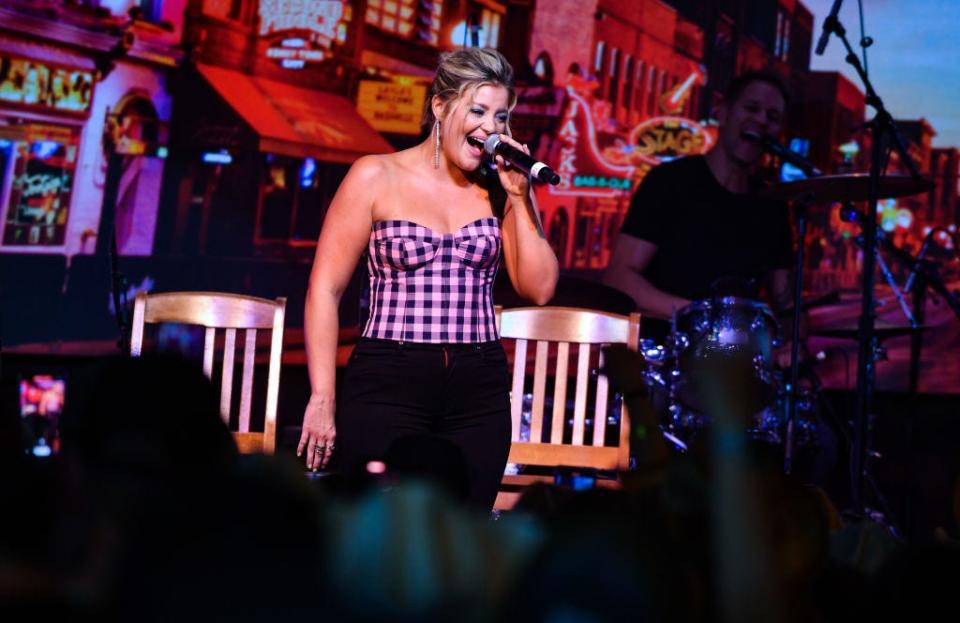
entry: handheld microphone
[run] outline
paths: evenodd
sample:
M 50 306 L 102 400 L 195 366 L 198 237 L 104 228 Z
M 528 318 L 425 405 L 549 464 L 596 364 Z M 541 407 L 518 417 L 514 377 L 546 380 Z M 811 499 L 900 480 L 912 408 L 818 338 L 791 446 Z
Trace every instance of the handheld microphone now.
M 834 0 L 831 10 L 824 22 L 821 34 L 816 46 L 815 51 L 815 55 L 823 55 L 829 40 L 830 34 L 834 31 L 834 27 L 837 22 L 837 18 L 839 10 L 842 4 L 842 0 Z
M 561 180 L 560 176 L 544 163 L 536 160 L 531 156 L 519 149 L 502 141 L 499 134 L 490 134 L 482 146 L 485 152 L 491 156 L 499 155 L 516 167 L 531 175 L 535 179 L 556 186 Z M 478 143 L 478 139 L 473 140 Z
M 759 142 L 765 151 L 798 168 L 808 177 L 818 177 L 822 175 L 822 172 L 804 157 L 783 145 L 769 135 L 762 135 L 750 131 L 746 131 L 742 134 L 749 140 Z

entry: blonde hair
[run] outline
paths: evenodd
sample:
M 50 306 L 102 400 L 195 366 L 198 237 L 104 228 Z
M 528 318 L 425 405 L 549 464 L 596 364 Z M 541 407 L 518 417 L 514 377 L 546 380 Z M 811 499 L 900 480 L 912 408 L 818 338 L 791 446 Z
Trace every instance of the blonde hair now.
M 485 85 L 494 85 L 506 87 L 509 95 L 508 109 L 512 112 L 517 98 L 513 83 L 513 69 L 502 53 L 490 48 L 467 48 L 441 54 L 437 70 L 426 99 L 421 122 L 422 129 L 427 132 L 436 121 L 432 106 L 433 96 L 439 96 L 444 102 L 444 106 L 463 96 L 467 90 Z

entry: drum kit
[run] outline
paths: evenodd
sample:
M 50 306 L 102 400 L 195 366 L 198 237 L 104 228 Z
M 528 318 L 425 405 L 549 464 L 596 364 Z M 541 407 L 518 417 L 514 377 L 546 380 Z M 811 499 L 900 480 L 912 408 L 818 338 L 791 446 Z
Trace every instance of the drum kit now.
M 780 344 L 779 324 L 771 309 L 762 302 L 739 297 L 719 297 L 694 302 L 675 314 L 664 345 L 647 339 L 641 341 L 641 351 L 648 365 L 644 372 L 644 377 L 657 410 L 662 416 L 661 429 L 666 439 L 681 451 L 686 451 L 693 440 L 710 424 L 709 401 L 701 386 L 698 371 L 701 363 L 710 358 L 739 357 L 748 363 L 756 411 L 747 427 L 750 436 L 759 441 L 778 444 L 783 441 L 786 398 L 784 374 L 775 366 L 774 351 Z M 806 444 L 813 439 L 816 425 L 813 418 L 814 397 L 806 390 L 803 409 L 802 436 Z
M 643 375 L 656 409 L 661 415 L 661 429 L 666 439 L 681 451 L 686 451 L 690 445 L 711 423 L 709 401 L 703 397 L 698 377 L 699 362 L 714 357 L 736 357 L 749 363 L 749 372 L 756 395 L 755 411 L 746 426 L 749 437 L 760 443 L 783 446 L 788 460 L 793 448 L 814 448 L 822 440 L 825 424 L 818 415 L 820 383 L 811 367 L 800 365 L 796 348 L 791 354 L 791 366 L 784 370 L 777 366 L 775 354 L 784 334 L 780 319 L 795 319 L 792 335 L 798 332 L 800 314 L 806 309 L 835 302 L 835 296 L 805 302 L 777 317 L 766 303 L 742 297 L 719 296 L 696 301 L 674 313 L 670 331 L 663 343 L 642 339 L 641 352 L 646 362 Z M 819 203 L 866 201 L 869 189 L 867 177 L 859 173 L 819 177 L 775 185 L 762 192 L 765 197 L 793 201 L 800 197 L 814 197 Z M 904 176 L 880 177 L 878 197 L 897 197 L 929 191 L 932 185 L 928 182 Z M 873 340 L 904 335 L 917 335 L 925 328 L 910 317 L 910 325 L 874 327 Z M 860 339 L 859 327 L 838 327 L 815 332 L 826 337 Z M 802 267 L 802 249 L 800 245 L 798 262 Z
M 850 490 L 853 516 L 878 518 L 894 527 L 889 507 L 870 472 L 872 413 L 876 363 L 882 352 L 879 340 L 899 334 L 911 337 L 910 389 L 916 392 L 927 289 L 937 293 L 960 318 L 960 297 L 947 289 L 935 264 L 924 257 L 930 235 L 916 257 L 895 245 L 877 225 L 878 200 L 930 192 L 934 184 L 922 177 L 900 135 L 894 119 L 872 85 L 866 70 L 866 48 L 874 41 L 869 37 L 861 36 L 862 63 L 836 14 L 837 2 L 831 15 L 824 21 L 819 53 L 833 34 L 847 50 L 845 59 L 863 83 L 866 104 L 874 110 L 874 117 L 863 126 L 869 133 L 869 173 L 824 176 L 799 154 L 778 149 L 777 156 L 803 171 L 807 179 L 770 186 L 761 195 L 792 203 L 797 241 L 794 262 L 794 286 L 790 336 L 800 335 L 802 308 L 803 272 L 808 206 L 819 204 L 843 203 L 842 218 L 860 225 L 862 234 L 856 239 L 863 252 L 859 322 L 856 328 L 845 327 L 834 336 L 857 339 L 856 409 L 850 421 L 837 422 L 850 447 Z M 794 447 L 817 443 L 817 429 L 822 426 L 815 409 L 818 384 L 814 373 L 806 389 L 801 388 L 799 339 L 791 340 L 789 371 L 779 371 L 771 360 L 781 329 L 770 309 L 756 301 L 723 297 L 695 302 L 674 314 L 671 331 L 665 344 L 642 343 L 647 364 L 644 374 L 652 395 L 664 414 L 661 424 L 665 437 L 684 450 L 709 421 L 698 387 L 698 360 L 734 355 L 742 374 L 752 376 L 758 398 L 755 412 L 746 425 L 751 436 L 758 441 L 782 444 L 785 474 L 791 473 Z M 875 274 L 879 268 L 889 283 L 908 321 L 908 327 L 876 327 Z M 897 287 L 881 253 L 902 265 L 911 275 L 902 291 Z M 894 152 L 909 175 L 885 175 Z M 859 201 L 865 206 L 863 213 L 852 207 Z M 911 295 L 912 306 L 907 305 L 905 294 Z M 716 383 L 707 383 L 715 393 Z

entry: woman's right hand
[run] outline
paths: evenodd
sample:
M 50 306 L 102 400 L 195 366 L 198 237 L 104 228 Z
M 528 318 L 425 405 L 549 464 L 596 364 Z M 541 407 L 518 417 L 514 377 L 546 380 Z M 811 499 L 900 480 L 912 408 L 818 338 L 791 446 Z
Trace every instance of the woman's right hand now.
M 332 456 L 336 434 L 334 419 L 334 396 L 326 396 L 312 395 L 305 410 L 301 437 L 296 451 L 299 458 L 306 450 L 306 468 L 315 471 L 326 466 Z

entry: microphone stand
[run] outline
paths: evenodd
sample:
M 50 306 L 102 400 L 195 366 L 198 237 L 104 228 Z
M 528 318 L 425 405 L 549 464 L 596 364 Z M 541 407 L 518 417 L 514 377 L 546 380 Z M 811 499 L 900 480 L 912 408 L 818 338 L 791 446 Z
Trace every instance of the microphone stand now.
M 876 223 L 879 179 L 883 170 L 884 145 L 882 139 L 887 135 L 914 179 L 921 177 L 900 138 L 894 120 L 875 91 L 864 68 L 846 36 L 846 30 L 838 19 L 824 25 L 841 40 L 847 52 L 845 61 L 854 68 L 863 83 L 866 94 L 866 103 L 877 111 L 869 124 L 871 135 L 871 164 L 869 176 L 867 212 L 864 239 L 861 315 L 859 320 L 856 423 L 851 471 L 852 481 L 852 497 L 855 513 L 863 518 L 867 510 L 864 494 L 864 482 L 867 454 L 870 415 L 875 387 L 875 357 L 876 353 L 874 291 L 876 263 L 875 250 L 877 246 L 876 228 L 871 225 Z
M 812 193 L 808 193 L 792 201 L 797 230 L 797 249 L 795 254 L 793 300 L 790 383 L 788 389 L 788 402 L 786 428 L 784 439 L 784 472 L 788 475 L 792 473 L 793 451 L 793 440 L 797 408 L 800 359 L 799 361 L 800 331 L 803 308 L 801 303 L 803 294 L 803 275 L 805 259 L 805 246 L 808 218 L 808 208 L 813 198 Z
M 923 335 L 920 330 L 925 322 L 925 300 L 928 287 L 942 297 L 956 316 L 960 319 L 960 300 L 956 294 L 950 292 L 940 275 L 937 264 L 922 257 L 922 252 L 915 256 L 895 246 L 886 236 L 878 235 L 881 247 L 897 262 L 912 272 L 904 291 L 909 291 L 912 299 L 912 309 L 906 308 L 902 296 L 894 287 L 907 318 L 912 327 L 919 329 L 911 333 L 908 392 L 911 397 L 915 397 L 918 391 L 920 357 L 923 344 Z M 913 537 L 913 505 L 915 478 L 915 472 L 913 442 L 915 417 L 911 411 L 905 415 L 904 441 L 907 459 L 905 479 L 908 490 L 904 498 L 903 517 L 907 537 Z M 874 483 L 869 482 L 879 500 L 883 500 Z M 887 277 L 893 287 L 892 278 Z M 868 472 L 865 477 L 871 478 Z

